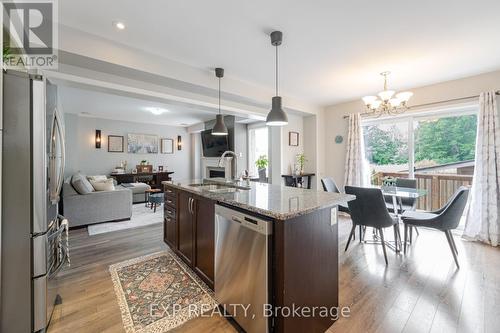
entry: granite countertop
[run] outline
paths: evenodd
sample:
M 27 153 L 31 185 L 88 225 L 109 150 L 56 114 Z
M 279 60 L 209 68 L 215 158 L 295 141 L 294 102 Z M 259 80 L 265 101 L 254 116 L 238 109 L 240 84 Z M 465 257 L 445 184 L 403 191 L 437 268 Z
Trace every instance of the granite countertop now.
M 197 180 L 175 181 L 167 181 L 161 182 L 165 185 L 180 189 L 220 202 L 276 219 L 283 220 L 306 214 L 318 209 L 334 206 L 355 199 L 355 197 L 351 195 L 320 191 L 254 182 L 246 181 L 241 181 L 229 184 L 242 188 L 232 192 L 213 192 L 208 190 L 207 186 L 199 186 L 199 184 L 208 185 L 227 184 L 224 180 L 213 179 L 207 180 L 195 179 Z

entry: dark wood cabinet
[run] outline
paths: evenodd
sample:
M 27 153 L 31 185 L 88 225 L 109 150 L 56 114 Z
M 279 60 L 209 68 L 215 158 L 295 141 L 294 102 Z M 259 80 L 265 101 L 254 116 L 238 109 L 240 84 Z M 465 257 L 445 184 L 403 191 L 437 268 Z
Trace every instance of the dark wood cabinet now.
M 178 219 L 178 252 L 189 265 L 193 265 L 194 251 L 194 221 L 195 217 L 193 213 L 193 196 L 187 192 L 183 191 L 178 191 L 177 213 Z
M 196 214 L 195 225 L 195 241 L 195 258 L 194 269 L 203 280 L 213 288 L 214 278 L 214 260 L 215 254 L 214 250 L 215 242 L 215 227 L 214 214 L 215 206 L 213 201 L 199 197 L 195 199 L 195 210 Z
M 284 220 L 274 220 L 273 233 L 271 237 L 269 276 L 271 286 L 269 290 L 270 301 L 277 308 L 287 308 L 291 309 L 295 306 L 322 307 L 331 311 L 338 306 L 338 239 L 337 208 L 327 207 Z M 168 184 L 164 186 L 165 198 L 165 219 L 170 218 L 170 223 L 165 222 L 165 241 L 172 249 L 210 288 L 214 288 L 215 252 L 215 201 Z M 330 311 L 328 316 L 321 315 L 309 316 L 289 316 L 277 315 L 273 321 L 273 331 L 279 333 L 309 332 L 314 333 L 325 332 L 333 322 L 333 315 Z
M 213 289 L 214 282 L 215 234 L 215 202 L 209 199 L 181 190 L 165 185 L 164 190 L 165 195 L 164 210 L 164 240 L 175 253 L 194 270 L 197 274 L 209 287 Z
M 271 259 L 269 270 L 271 287 L 269 291 L 270 300 L 275 307 L 292 309 L 294 305 L 331 309 L 338 307 L 338 239 L 337 208 L 327 207 L 284 220 L 274 220 L 273 232 L 271 240 Z M 214 288 L 215 252 L 215 201 L 168 184 L 164 186 L 165 198 L 165 241 L 172 249 L 210 288 Z M 310 332 L 317 333 L 326 331 L 333 322 L 333 315 L 330 311 L 330 316 L 276 316 L 273 321 L 273 331 L 279 333 Z
M 165 215 L 164 221 L 165 223 L 165 242 L 173 249 L 177 249 L 178 244 L 177 243 L 177 219 L 173 216 Z
M 312 177 L 316 175 L 312 173 L 303 173 L 305 174 L 297 175 L 293 174 L 287 175 L 282 175 L 285 181 L 285 186 L 296 187 L 311 189 L 312 179 Z M 303 179 L 306 178 L 307 182 Z
M 338 236 L 337 209 L 328 207 L 282 221 L 276 221 L 273 235 L 274 261 L 273 269 L 274 301 L 276 307 L 293 308 L 294 305 L 301 305 L 311 307 L 324 307 L 330 310 L 338 307 Z M 328 316 L 286 316 L 278 315 L 275 319 L 275 332 L 297 333 L 306 332 L 314 333 L 325 332 L 333 323 L 334 314 L 330 311 Z
M 111 174 L 110 177 L 115 178 L 118 184 L 124 183 L 128 183 L 141 182 L 146 183 L 153 188 L 160 188 L 163 181 L 171 181 L 171 175 L 175 172 L 167 171 L 163 171 L 161 172 L 132 173 L 116 174 Z
M 177 193 L 170 189 L 167 191 L 165 191 L 164 217 L 164 241 L 168 244 L 171 249 L 178 250 L 178 239 L 177 216 L 177 210 L 176 206 L 177 198 Z

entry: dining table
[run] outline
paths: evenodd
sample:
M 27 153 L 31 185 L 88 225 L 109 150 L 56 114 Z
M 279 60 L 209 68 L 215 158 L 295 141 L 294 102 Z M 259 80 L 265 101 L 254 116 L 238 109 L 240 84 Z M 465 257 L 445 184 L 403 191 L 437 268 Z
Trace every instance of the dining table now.
M 423 189 L 402 187 L 394 186 L 386 186 L 388 185 L 378 186 L 374 185 L 370 188 L 379 188 L 384 196 L 391 196 L 392 198 L 393 210 L 394 214 L 397 218 L 399 224 L 400 218 L 400 211 L 403 212 L 403 208 L 402 199 L 414 199 L 416 200 L 427 195 L 427 190 Z M 401 248 L 400 245 L 398 249 L 397 243 L 401 244 L 401 240 L 398 235 L 399 239 L 394 240 L 395 245 L 391 246 L 389 242 L 388 247 L 397 252 L 399 252 Z M 373 235 L 376 240 L 379 238 L 375 229 Z
M 414 199 L 416 200 L 427 195 L 427 190 L 403 187 L 391 186 L 373 186 L 381 189 L 383 196 L 391 196 L 393 203 L 393 207 L 395 215 L 399 217 L 399 209 L 397 209 L 398 205 L 401 210 L 403 210 L 402 201 L 403 198 L 408 199 Z

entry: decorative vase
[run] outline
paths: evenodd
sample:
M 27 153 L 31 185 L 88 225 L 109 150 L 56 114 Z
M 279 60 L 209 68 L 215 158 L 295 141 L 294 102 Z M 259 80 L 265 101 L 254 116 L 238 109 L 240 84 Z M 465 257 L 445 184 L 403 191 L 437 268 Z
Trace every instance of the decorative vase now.
M 294 164 L 294 168 L 293 173 L 298 176 L 301 175 L 301 169 L 299 164 Z
M 258 172 L 259 177 L 259 181 L 265 181 L 266 177 L 266 168 L 261 168 L 263 169 L 259 169 Z
M 389 187 L 395 187 L 396 185 L 396 178 L 395 178 L 388 176 L 383 178 L 382 186 Z

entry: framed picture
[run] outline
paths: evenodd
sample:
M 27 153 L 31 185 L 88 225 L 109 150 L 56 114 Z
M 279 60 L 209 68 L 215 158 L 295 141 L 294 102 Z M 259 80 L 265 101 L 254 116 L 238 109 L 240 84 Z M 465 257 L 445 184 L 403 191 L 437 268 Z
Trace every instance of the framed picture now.
M 174 150 L 174 139 L 164 138 L 162 139 L 161 140 L 161 153 L 164 154 L 173 154 Z
M 299 133 L 297 132 L 289 132 L 289 146 L 299 146 Z
M 124 151 L 124 136 L 108 135 L 108 152 L 118 152 L 123 153 Z
M 158 154 L 158 135 L 140 134 L 128 134 L 128 153 L 139 154 Z

